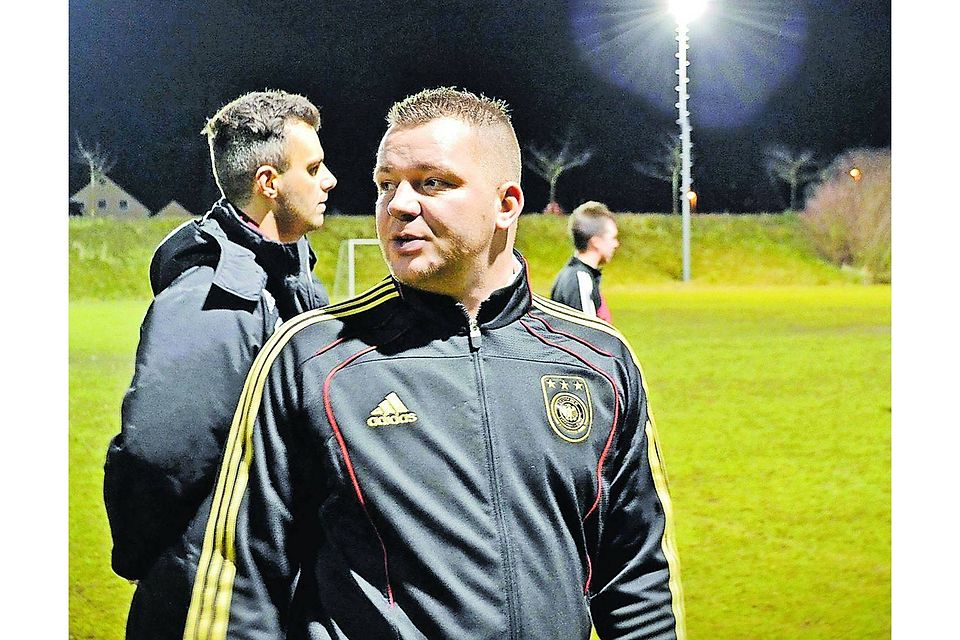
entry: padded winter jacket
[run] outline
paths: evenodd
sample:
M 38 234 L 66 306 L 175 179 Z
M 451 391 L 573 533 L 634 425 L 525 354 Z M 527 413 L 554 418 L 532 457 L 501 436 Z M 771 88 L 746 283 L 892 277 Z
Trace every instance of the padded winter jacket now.
M 390 279 L 350 301 L 298 316 L 279 329 L 253 363 L 230 431 L 208 521 L 183 638 L 306 639 L 588 639 L 592 623 L 602 638 L 683 638 L 683 604 L 667 483 L 640 369 L 626 341 L 612 326 L 531 293 L 524 268 L 514 282 L 485 300 L 474 323 L 451 298 L 415 290 Z
M 186 615 L 187 597 L 174 597 L 190 584 L 202 541 L 203 519 L 193 522 L 213 484 L 229 427 L 249 366 L 279 323 L 303 311 L 320 307 L 329 302 L 323 285 L 310 273 L 316 259 L 306 239 L 288 245 L 271 241 L 246 224 L 227 200 L 218 201 L 204 217 L 183 224 L 162 240 L 150 264 L 150 283 L 155 297 L 142 324 L 133 380 L 122 402 L 120 433 L 111 440 L 105 461 L 104 499 L 113 539 L 112 563 L 115 573 L 138 582 L 127 624 L 129 638 L 180 637 Z

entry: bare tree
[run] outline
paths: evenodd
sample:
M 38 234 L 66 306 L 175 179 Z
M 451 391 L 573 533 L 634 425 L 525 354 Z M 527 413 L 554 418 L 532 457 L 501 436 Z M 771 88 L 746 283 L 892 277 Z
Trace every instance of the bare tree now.
M 86 193 L 85 200 L 82 204 L 81 215 L 94 215 L 96 210 L 93 205 L 96 198 L 96 184 L 99 179 L 107 174 L 115 166 L 115 161 L 106 150 L 102 149 L 98 141 L 92 146 L 84 142 L 77 134 L 76 139 L 76 147 L 72 153 L 72 159 L 76 162 L 87 167 L 89 172 L 89 185 Z
M 799 190 L 802 185 L 816 177 L 816 165 L 813 152 L 808 150 L 795 151 L 784 145 L 778 144 L 767 148 L 765 155 L 765 167 L 770 177 L 789 184 L 790 194 L 789 209 L 795 211 L 798 205 L 797 198 Z
M 102 149 L 98 141 L 92 146 L 84 142 L 78 134 L 76 137 L 76 148 L 73 153 L 73 160 L 87 166 L 89 171 L 89 177 L 91 184 L 98 177 L 106 175 L 115 165 L 115 161 L 106 150 Z
M 561 174 L 570 169 L 586 164 L 592 156 L 593 152 L 590 148 L 578 150 L 572 134 L 568 133 L 560 143 L 551 147 L 542 147 L 531 144 L 526 147 L 529 156 L 524 162 L 532 171 L 547 181 L 550 188 L 548 210 L 557 208 L 556 199 L 556 184 Z
M 660 138 L 657 148 L 649 153 L 644 161 L 634 162 L 633 166 L 636 171 L 649 177 L 671 183 L 672 214 L 677 215 L 679 211 L 680 187 L 680 179 L 682 159 L 681 143 L 678 136 L 664 133 Z

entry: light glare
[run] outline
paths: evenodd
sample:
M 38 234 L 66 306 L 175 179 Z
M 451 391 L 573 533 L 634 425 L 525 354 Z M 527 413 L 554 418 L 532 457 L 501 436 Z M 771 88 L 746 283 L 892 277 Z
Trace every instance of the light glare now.
M 707 0 L 669 0 L 668 4 L 670 12 L 674 15 L 679 24 L 685 25 L 702 15 L 706 8 Z

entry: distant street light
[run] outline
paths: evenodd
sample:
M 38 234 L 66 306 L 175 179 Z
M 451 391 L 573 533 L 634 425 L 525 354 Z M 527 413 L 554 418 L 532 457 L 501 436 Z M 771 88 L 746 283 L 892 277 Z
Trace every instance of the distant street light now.
M 695 191 L 691 190 L 687 192 L 687 199 L 689 200 L 691 212 L 696 212 L 697 206 L 698 195 Z
M 856 167 L 850 168 L 849 174 L 855 182 L 859 182 L 862 177 L 862 173 L 860 169 Z
M 669 7 L 677 22 L 678 53 L 675 55 L 678 59 L 678 84 L 676 88 L 680 98 L 676 104 L 679 116 L 677 122 L 680 126 L 681 152 L 682 234 L 683 282 L 691 279 L 690 269 L 690 220 L 691 150 L 689 114 L 687 107 L 687 86 L 688 81 L 686 67 L 690 64 L 687 60 L 687 50 L 689 46 L 688 27 L 689 23 L 703 13 L 706 8 L 706 0 L 669 0 Z

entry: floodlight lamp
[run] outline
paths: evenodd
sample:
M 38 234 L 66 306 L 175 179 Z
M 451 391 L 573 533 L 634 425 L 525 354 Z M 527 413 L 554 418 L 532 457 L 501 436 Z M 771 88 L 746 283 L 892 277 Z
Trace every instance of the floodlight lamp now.
M 704 13 L 707 4 L 707 0 L 668 0 L 669 11 L 674 15 L 678 23 L 682 25 L 688 24 Z

